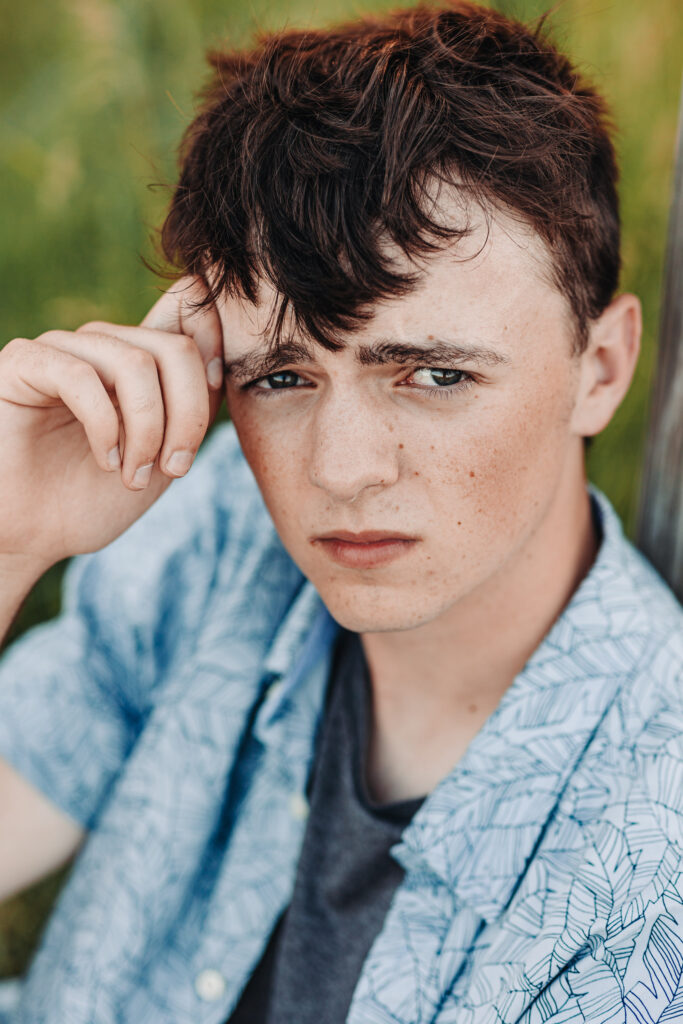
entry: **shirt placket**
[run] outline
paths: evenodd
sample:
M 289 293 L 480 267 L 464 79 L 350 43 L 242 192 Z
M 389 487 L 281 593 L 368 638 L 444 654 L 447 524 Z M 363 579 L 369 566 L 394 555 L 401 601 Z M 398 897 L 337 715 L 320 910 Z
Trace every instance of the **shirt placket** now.
M 289 641 L 285 650 L 277 640 L 262 682 L 265 698 L 257 712 L 250 741 L 254 767 L 245 755 L 243 771 L 251 775 L 240 798 L 236 822 L 223 858 L 208 908 L 191 913 L 186 921 L 189 933 L 201 936 L 190 965 L 202 1023 L 219 1024 L 228 1019 L 265 948 L 272 931 L 291 898 L 308 815 L 306 790 L 314 753 L 314 744 L 328 678 L 336 626 L 316 595 L 306 591 L 281 632 Z

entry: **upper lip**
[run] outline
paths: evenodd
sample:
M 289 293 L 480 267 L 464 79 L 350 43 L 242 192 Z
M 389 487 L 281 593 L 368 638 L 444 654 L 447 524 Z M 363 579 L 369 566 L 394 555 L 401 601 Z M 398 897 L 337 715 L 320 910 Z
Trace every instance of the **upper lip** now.
M 372 530 L 355 533 L 344 530 L 333 530 L 315 537 L 314 540 L 319 540 L 332 539 L 355 543 L 370 543 L 385 540 L 414 540 L 418 538 L 397 531 L 379 530 Z

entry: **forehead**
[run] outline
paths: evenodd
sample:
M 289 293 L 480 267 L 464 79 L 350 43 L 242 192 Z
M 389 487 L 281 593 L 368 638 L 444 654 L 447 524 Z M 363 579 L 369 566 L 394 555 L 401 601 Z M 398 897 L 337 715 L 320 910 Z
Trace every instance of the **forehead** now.
M 371 318 L 357 331 L 339 334 L 340 353 L 332 353 L 296 334 L 292 320 L 285 320 L 283 336 L 299 348 L 302 362 L 307 352 L 326 359 L 354 352 L 360 363 L 369 363 L 363 352 L 379 341 L 388 342 L 446 338 L 452 343 L 487 349 L 495 339 L 496 350 L 506 357 L 514 357 L 520 338 L 553 327 L 572 331 L 570 305 L 551 280 L 550 256 L 543 240 L 526 224 L 506 211 L 470 206 L 466 212 L 469 231 L 464 238 L 418 260 L 410 261 L 394 243 L 386 243 L 386 250 L 399 271 L 419 274 L 416 285 L 405 295 L 382 300 L 373 307 Z M 217 303 L 223 326 L 225 355 L 228 362 L 257 351 L 273 351 L 271 331 L 273 314 L 279 295 L 270 283 L 262 279 L 256 304 L 236 297 L 222 297 Z M 461 202 L 451 213 L 462 221 L 463 209 Z

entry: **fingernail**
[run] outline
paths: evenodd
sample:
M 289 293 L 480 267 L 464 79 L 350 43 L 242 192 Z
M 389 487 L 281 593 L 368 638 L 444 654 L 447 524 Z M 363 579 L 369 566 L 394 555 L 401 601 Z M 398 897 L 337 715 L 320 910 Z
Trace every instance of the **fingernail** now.
M 149 484 L 151 477 L 154 463 L 149 463 L 149 464 L 139 467 L 135 474 L 132 481 L 133 486 L 140 489 L 144 488 Z
M 207 379 L 210 386 L 216 388 L 221 386 L 223 379 L 223 362 L 221 358 L 216 357 L 207 364 L 206 371 Z
M 183 475 L 188 471 L 193 461 L 194 455 L 191 451 L 183 450 L 176 450 L 169 458 L 167 464 L 167 470 L 176 475 Z
M 107 463 L 111 469 L 116 469 L 120 467 L 121 463 L 121 457 L 118 444 L 107 453 Z

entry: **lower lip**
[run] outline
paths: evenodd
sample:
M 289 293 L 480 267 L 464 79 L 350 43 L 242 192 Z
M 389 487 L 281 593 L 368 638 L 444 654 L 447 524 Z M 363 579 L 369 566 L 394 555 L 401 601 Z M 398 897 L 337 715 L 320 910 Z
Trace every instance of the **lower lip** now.
M 336 539 L 320 539 L 315 542 L 321 546 L 334 561 L 343 566 L 351 568 L 371 568 L 389 563 L 407 551 L 415 544 L 416 540 L 389 538 L 384 540 L 367 543 L 357 543 L 344 541 Z

